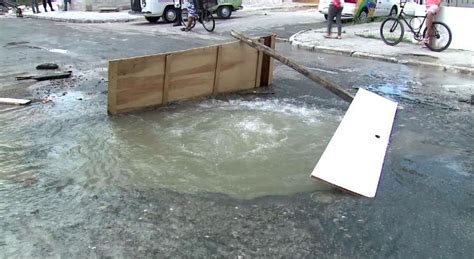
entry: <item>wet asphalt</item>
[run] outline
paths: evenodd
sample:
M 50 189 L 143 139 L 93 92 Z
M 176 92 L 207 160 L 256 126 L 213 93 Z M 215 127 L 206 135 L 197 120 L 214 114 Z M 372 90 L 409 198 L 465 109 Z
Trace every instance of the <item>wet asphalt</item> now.
M 224 194 L 206 192 L 189 194 L 157 188 L 89 187 L 76 182 L 68 174 L 51 176 L 40 172 L 27 176 L 0 169 L 0 177 L 8 179 L 0 184 L 0 257 L 248 257 L 345 257 L 368 258 L 390 257 L 471 258 L 474 254 L 474 206 L 473 151 L 474 141 L 472 105 L 465 102 L 473 93 L 472 77 L 435 71 L 424 68 L 313 53 L 295 49 L 285 43 L 279 43 L 277 49 L 355 93 L 358 87 L 370 89 L 398 102 L 402 107 L 397 114 L 376 199 L 358 198 L 335 189 L 282 196 L 271 195 L 247 200 L 236 199 Z M 49 96 L 60 97 L 64 92 L 77 91 L 96 96 L 91 104 L 86 100 L 75 106 L 77 119 L 87 124 L 89 119 L 106 120 L 107 60 L 117 58 L 142 55 L 208 45 L 231 39 L 223 34 L 211 39 L 189 35 L 169 37 L 147 33 L 138 37 L 137 32 L 90 25 L 74 25 L 27 19 L 22 20 L 0 18 L 0 95 L 31 98 L 36 106 Z M 274 86 L 263 95 L 228 95 L 221 99 L 238 98 L 289 99 L 309 105 L 344 111 L 348 105 L 285 66 L 277 64 L 274 73 Z M 14 76 L 35 73 L 35 65 L 47 62 L 53 62 L 74 73 L 73 78 L 36 84 L 13 80 Z M 5 119 L 12 108 L 0 105 L 1 143 L 13 142 L 23 129 L 3 131 L 7 124 L 20 122 Z M 45 160 L 48 146 L 28 153 L 23 159 L 25 164 L 39 157 Z M 103 114 L 89 114 L 87 105 L 104 105 Z M 0 159 L 9 160 L 8 144 L 0 144 Z M 300 25 L 284 28 L 285 33 L 298 30 Z M 55 146 L 60 144 L 32 138 L 31 140 Z

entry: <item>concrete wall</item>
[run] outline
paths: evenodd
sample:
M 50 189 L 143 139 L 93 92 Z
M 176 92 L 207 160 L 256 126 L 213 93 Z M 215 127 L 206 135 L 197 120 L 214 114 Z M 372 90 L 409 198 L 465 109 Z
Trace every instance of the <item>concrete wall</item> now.
M 100 10 L 100 8 L 108 7 L 119 8 L 122 10 L 126 10 L 131 9 L 131 1 L 129 0 L 72 0 L 71 9 L 71 10 L 82 11 L 96 11 Z M 60 4 L 63 1 L 59 1 Z
M 452 42 L 449 48 L 456 49 L 462 49 L 467 50 L 474 51 L 474 36 L 473 32 L 474 18 L 474 8 L 448 7 L 442 6 L 439 14 L 436 19 L 437 21 L 441 21 L 447 24 L 451 30 L 453 37 Z

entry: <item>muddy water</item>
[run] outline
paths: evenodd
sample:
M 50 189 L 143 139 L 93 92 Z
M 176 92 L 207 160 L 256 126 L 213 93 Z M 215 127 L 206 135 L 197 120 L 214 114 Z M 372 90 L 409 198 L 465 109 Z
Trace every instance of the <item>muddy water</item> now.
M 308 177 L 341 118 L 343 112 L 335 110 L 324 110 L 287 100 L 232 100 L 228 101 L 206 100 L 139 114 L 109 117 L 105 113 L 104 95 L 84 95 L 79 92 L 70 92 L 66 95 L 58 97 L 48 104 L 37 103 L 25 108 L 5 109 L 2 114 L 0 139 L 5 140 L 0 148 L 0 178 L 4 186 L 14 181 L 30 184 L 47 179 L 66 178 L 87 188 L 101 188 L 105 186 L 119 186 L 127 188 L 168 188 L 181 192 L 214 192 L 227 194 L 239 198 L 254 198 L 259 196 L 312 191 L 327 187 L 312 183 Z

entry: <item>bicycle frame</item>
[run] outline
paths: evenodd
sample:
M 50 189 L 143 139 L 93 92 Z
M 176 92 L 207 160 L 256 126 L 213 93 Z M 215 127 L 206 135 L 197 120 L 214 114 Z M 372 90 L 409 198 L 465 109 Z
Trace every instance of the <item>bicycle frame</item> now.
M 422 30 L 423 26 L 425 23 L 427 16 L 413 16 L 410 20 L 410 21 L 414 19 L 415 18 L 424 18 L 419 26 L 418 31 L 415 31 L 411 25 L 411 22 L 408 22 L 406 18 L 405 17 L 404 9 L 406 2 L 404 2 L 400 1 L 401 10 L 397 18 L 399 20 L 403 20 L 413 34 L 414 35 L 414 39 L 418 41 L 421 41 L 423 36 L 422 34 Z M 391 28 L 391 31 L 395 29 L 396 28 Z M 395 23 L 394 26 L 396 25 Z

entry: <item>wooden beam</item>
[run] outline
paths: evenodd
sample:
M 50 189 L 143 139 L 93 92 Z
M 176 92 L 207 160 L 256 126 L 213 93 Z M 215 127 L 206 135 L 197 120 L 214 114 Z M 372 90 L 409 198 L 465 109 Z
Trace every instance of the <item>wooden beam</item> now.
M 7 98 L 0 98 L 0 104 L 4 104 L 19 105 L 25 105 L 30 103 L 32 101 L 30 100 L 23 99 Z
M 283 56 L 272 49 L 262 44 L 257 41 L 246 36 L 241 33 L 232 30 L 231 35 L 252 47 L 257 49 L 274 58 L 305 76 L 315 82 L 321 85 L 325 88 L 330 91 L 344 100 L 348 102 L 352 101 L 354 97 L 348 92 L 344 89 L 328 80 L 317 75 L 313 73 L 303 66 L 298 64 L 292 60 Z

